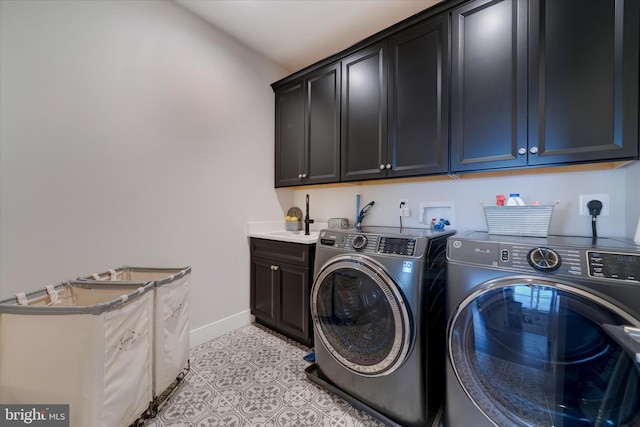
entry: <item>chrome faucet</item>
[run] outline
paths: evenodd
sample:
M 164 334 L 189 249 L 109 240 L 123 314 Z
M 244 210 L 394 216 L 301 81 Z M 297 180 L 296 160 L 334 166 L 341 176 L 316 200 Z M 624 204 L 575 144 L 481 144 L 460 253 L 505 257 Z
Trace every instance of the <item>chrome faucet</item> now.
M 364 206 L 361 210 L 356 220 L 356 229 L 359 231 L 361 227 L 361 224 L 364 218 L 368 213 L 370 208 L 375 204 L 375 201 L 371 201 L 371 202 Z
M 309 229 L 309 225 L 315 222 L 314 220 L 309 218 L 309 196 L 307 193 L 306 198 L 306 206 L 304 222 L 305 226 L 305 235 L 310 235 Z

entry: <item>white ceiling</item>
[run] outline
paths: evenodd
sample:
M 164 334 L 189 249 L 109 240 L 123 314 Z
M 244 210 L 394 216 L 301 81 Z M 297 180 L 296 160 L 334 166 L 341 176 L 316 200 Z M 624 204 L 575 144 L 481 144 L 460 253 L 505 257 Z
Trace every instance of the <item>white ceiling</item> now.
M 176 2 L 289 71 L 294 72 L 336 53 L 372 35 L 441 1 L 442 0 L 174 0 Z

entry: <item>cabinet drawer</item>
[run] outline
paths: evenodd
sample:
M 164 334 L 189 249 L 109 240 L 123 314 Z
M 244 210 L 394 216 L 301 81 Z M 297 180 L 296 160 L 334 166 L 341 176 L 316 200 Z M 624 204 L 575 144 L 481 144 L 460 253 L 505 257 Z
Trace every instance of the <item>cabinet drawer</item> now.
M 250 249 L 252 257 L 258 257 L 289 264 L 310 267 L 315 253 L 315 245 L 310 245 L 255 238 L 250 238 Z

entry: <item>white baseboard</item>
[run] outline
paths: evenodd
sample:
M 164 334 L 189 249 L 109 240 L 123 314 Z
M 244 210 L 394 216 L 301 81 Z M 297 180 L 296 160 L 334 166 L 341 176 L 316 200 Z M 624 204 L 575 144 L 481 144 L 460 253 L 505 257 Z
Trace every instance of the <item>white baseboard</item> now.
M 250 314 L 250 310 L 247 310 L 190 331 L 190 348 L 191 348 L 211 340 L 231 331 L 250 324 L 254 321 L 254 316 Z

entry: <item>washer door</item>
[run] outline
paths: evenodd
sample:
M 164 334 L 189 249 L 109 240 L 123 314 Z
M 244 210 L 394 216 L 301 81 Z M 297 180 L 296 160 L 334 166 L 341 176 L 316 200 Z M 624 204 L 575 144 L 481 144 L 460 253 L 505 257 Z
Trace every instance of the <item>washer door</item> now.
M 400 367 L 409 352 L 412 334 L 409 310 L 400 291 L 392 279 L 378 264 L 367 258 L 347 255 L 334 258 L 322 268 L 315 280 L 312 290 L 311 307 L 315 330 L 319 339 L 337 361 L 353 372 L 367 376 L 377 376 L 388 375 Z
M 620 325 L 639 327 L 640 321 L 599 297 L 566 283 L 550 282 L 529 277 L 513 277 L 488 282 L 462 302 L 450 318 L 447 335 L 450 361 L 461 385 L 472 402 L 497 426 L 640 426 L 640 355 L 633 354 L 633 339 L 620 333 Z

